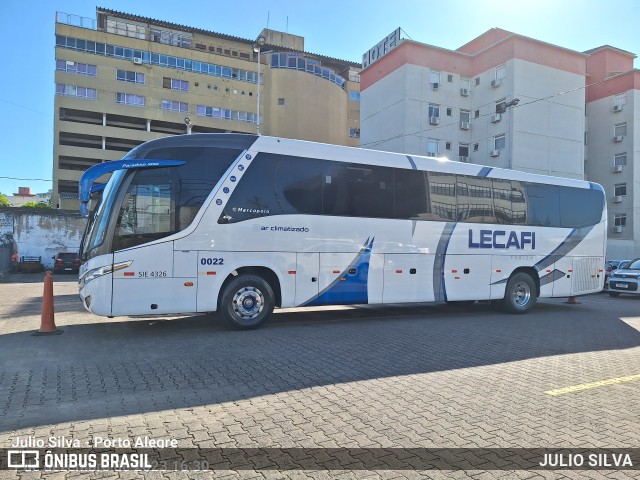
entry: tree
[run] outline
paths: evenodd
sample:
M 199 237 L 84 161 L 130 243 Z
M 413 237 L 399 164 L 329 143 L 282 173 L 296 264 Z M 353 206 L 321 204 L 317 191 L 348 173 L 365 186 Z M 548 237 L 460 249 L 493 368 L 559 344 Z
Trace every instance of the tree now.
M 10 207 L 12 206 L 8 199 L 6 195 L 2 194 L 0 194 L 0 207 Z
M 37 201 L 39 202 L 32 201 L 34 202 L 29 202 L 22 205 L 22 207 L 27 208 L 51 208 L 51 205 L 50 201 Z

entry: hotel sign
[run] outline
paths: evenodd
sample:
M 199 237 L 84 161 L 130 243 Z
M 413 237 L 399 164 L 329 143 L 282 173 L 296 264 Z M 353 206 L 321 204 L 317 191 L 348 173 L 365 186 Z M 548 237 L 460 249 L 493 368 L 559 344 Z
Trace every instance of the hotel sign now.
M 379 59 L 401 43 L 401 29 L 398 28 L 387 36 L 380 42 L 364 54 L 362 58 L 362 68 L 365 68 Z

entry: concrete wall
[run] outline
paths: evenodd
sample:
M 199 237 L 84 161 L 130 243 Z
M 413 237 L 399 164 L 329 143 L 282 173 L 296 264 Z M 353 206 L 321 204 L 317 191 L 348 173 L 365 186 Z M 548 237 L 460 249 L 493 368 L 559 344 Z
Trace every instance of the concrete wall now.
M 77 252 L 79 247 L 86 222 L 77 212 L 45 209 L 0 208 L 0 243 L 7 244 L 12 243 L 11 249 L 17 249 L 20 256 L 37 256 L 42 257 L 42 263 L 49 268 L 53 267 L 53 256 L 60 252 Z

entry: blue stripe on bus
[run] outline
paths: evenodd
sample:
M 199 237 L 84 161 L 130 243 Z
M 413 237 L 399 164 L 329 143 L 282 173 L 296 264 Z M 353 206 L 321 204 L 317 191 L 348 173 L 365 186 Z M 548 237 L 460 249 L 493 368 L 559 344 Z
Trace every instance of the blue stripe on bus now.
M 406 156 L 410 163 L 413 170 L 417 170 L 417 167 L 412 157 L 407 155 L 408 156 Z
M 432 280 L 434 293 L 434 301 L 446 301 L 447 297 L 444 270 L 447 250 L 454 230 L 457 223 L 453 222 L 447 222 L 439 239 L 435 254 Z
M 368 303 L 368 278 L 370 258 L 371 252 L 373 247 L 374 239 L 367 239 L 360 251 L 346 269 L 345 268 L 334 281 L 315 297 L 302 305 L 303 306 L 334 305 L 363 304 Z M 348 272 L 353 269 L 356 271 L 353 275 Z
M 482 167 L 477 176 L 482 177 L 487 177 L 492 170 L 494 168 L 490 167 Z

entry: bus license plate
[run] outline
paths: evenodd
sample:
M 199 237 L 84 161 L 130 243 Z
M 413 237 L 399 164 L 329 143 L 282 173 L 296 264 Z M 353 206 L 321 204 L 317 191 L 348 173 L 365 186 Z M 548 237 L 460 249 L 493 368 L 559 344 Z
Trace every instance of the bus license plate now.
M 617 288 L 621 288 L 626 289 L 628 288 L 628 285 L 623 283 L 616 283 L 614 286 Z

